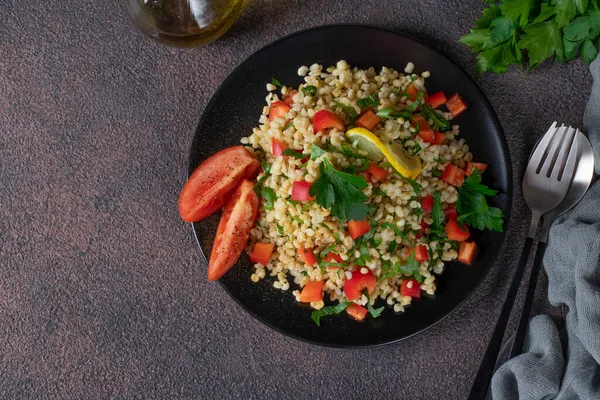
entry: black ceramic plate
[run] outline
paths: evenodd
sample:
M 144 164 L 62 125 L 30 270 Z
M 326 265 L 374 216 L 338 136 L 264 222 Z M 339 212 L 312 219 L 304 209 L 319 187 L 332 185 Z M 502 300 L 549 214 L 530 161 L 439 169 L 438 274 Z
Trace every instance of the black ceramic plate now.
M 189 174 L 205 159 L 221 149 L 240 144 L 240 138 L 251 134 L 252 127 L 257 126 L 267 93 L 265 86 L 274 77 L 288 86 L 296 87 L 304 80 L 296 74 L 299 66 L 319 63 L 327 67 L 344 58 L 350 65 L 363 68 L 387 66 L 402 71 L 409 61 L 416 65 L 415 72 L 430 71 L 432 76 L 425 83 L 430 94 L 443 89 L 447 94 L 459 92 L 469 105 L 469 109 L 455 120 L 476 159 L 490 165 L 485 174 L 486 182 L 503 193 L 492 200 L 494 205 L 503 209 L 508 222 L 511 199 L 511 173 L 508 152 L 500 126 L 494 112 L 485 96 L 472 80 L 454 63 L 436 50 L 412 38 L 396 32 L 379 28 L 359 25 L 335 25 L 315 28 L 290 35 L 263 48 L 248 58 L 225 80 L 208 105 L 201 119 L 192 144 L 189 162 Z M 319 328 L 311 319 L 311 310 L 296 303 L 290 289 L 286 292 L 273 288 L 271 279 L 267 278 L 256 284 L 249 279 L 253 269 L 247 254 L 219 281 L 229 294 L 246 310 L 261 321 L 284 334 L 316 344 L 343 347 L 360 347 L 390 343 L 413 335 L 435 324 L 459 306 L 475 289 L 492 266 L 504 238 L 504 234 L 486 231 L 473 234 L 480 248 L 476 261 L 470 266 L 449 262 L 438 280 L 436 298 L 423 298 L 412 305 L 402 314 L 396 314 L 389 308 L 377 319 L 369 318 L 363 323 L 354 322 L 345 314 L 324 318 Z M 193 225 L 201 250 L 209 255 L 219 218 L 218 214 Z M 202 270 L 200 279 L 205 279 L 206 271 Z

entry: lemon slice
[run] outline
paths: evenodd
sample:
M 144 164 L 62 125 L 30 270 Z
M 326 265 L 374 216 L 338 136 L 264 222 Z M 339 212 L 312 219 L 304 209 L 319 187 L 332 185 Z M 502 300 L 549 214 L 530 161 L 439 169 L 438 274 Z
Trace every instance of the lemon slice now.
M 422 169 L 419 156 L 413 155 L 409 155 L 400 143 L 394 142 L 390 145 L 384 144 L 380 139 L 367 129 L 358 127 L 351 129 L 346 132 L 346 136 L 350 142 L 355 143 L 357 148 L 366 152 L 366 157 L 377 162 L 381 161 L 385 158 L 402 176 L 413 179 L 417 177 Z

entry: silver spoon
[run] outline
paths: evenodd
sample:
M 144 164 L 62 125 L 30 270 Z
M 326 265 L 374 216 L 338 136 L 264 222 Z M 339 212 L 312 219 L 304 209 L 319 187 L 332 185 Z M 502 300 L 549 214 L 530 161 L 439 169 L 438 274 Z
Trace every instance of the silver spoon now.
M 594 159 L 591 144 L 585 135 L 577 130 L 578 149 L 579 153 L 578 157 L 578 161 L 573 178 L 566 196 L 558 207 L 544 215 L 540 232 L 538 245 L 530 276 L 528 287 L 520 318 L 511 349 L 509 359 L 521 354 L 525 335 L 527 328 L 536 287 L 543 256 L 545 251 L 549 228 L 554 219 L 569 210 L 579 202 L 586 192 L 592 180 L 594 173 Z

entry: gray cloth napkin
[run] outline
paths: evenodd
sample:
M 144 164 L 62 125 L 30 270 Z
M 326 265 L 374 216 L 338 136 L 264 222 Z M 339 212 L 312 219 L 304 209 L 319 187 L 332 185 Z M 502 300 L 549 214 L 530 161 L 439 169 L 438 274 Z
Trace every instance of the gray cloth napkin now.
M 500 366 L 492 380 L 492 399 L 600 399 L 600 182 L 595 182 L 578 205 L 572 210 L 556 220 L 551 229 L 547 248 L 543 262 L 549 281 L 548 294 L 551 305 L 568 307 L 565 330 L 559 332 L 551 319 L 545 315 L 534 317 L 530 322 L 524 345 L 524 353 Z M 600 173 L 600 57 L 590 67 L 594 80 L 591 96 L 584 115 L 584 129 L 594 148 L 596 173 Z

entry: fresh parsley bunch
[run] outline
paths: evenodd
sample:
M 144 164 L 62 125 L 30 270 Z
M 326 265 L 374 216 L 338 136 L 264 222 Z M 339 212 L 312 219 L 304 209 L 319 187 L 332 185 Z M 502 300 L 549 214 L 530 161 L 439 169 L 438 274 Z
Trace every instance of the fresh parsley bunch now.
M 485 0 L 490 6 L 483 11 L 482 17 L 475 22 L 475 27 L 459 41 L 470 47 L 477 55 L 477 72 L 482 73 L 488 71 L 504 73 L 510 64 L 526 64 L 532 69 L 544 61 L 553 57 L 560 62 L 566 62 L 575 59 L 579 53 L 588 65 L 596 58 L 600 31 L 600 12 L 597 0 Z

